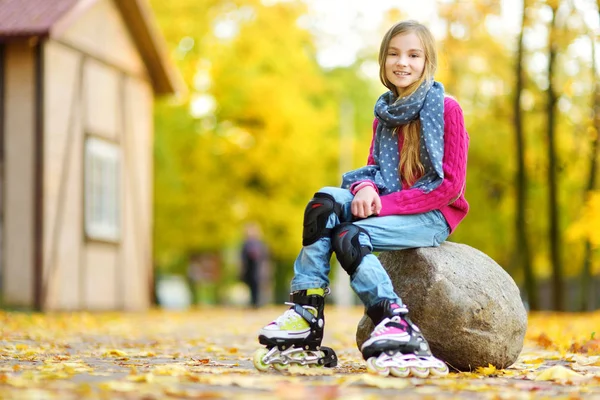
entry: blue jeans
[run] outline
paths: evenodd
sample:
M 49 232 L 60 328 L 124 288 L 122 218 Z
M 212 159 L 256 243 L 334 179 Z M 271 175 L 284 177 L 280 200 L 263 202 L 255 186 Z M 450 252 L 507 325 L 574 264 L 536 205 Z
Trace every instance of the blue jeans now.
M 425 213 L 410 215 L 398 215 L 378 217 L 372 217 L 352 222 L 363 229 L 369 234 L 361 232 L 359 236 L 360 245 L 367 246 L 373 251 L 386 251 L 422 247 L 438 246 L 449 236 L 449 227 L 441 212 L 436 210 Z M 331 238 L 323 237 L 314 243 L 303 247 L 294 264 L 295 275 L 291 283 L 291 290 L 295 291 L 313 288 L 325 288 L 329 286 L 330 259 L 332 255 Z M 385 299 L 401 304 L 401 300 L 394 290 L 391 280 L 375 254 L 369 254 L 364 257 L 351 278 L 351 286 L 364 304 L 368 308 Z M 335 187 L 325 187 L 318 192 L 330 194 L 342 208 L 342 220 L 351 220 L 351 203 L 354 197 L 349 190 Z M 341 223 L 339 217 L 333 212 L 327 221 L 327 228 L 332 228 Z

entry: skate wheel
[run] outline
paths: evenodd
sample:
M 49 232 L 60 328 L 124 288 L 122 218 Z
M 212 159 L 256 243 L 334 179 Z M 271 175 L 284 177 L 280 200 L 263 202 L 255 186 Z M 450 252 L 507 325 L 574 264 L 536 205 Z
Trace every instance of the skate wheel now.
M 411 372 L 409 368 L 407 367 L 391 367 L 390 370 L 391 375 L 395 376 L 396 377 L 401 377 L 401 378 L 409 376 Z
M 410 370 L 411 375 L 418 378 L 425 378 L 429 376 L 429 370 L 428 368 L 420 367 L 411 367 Z
M 381 367 L 377 365 L 377 358 L 375 357 L 370 357 L 367 361 L 367 371 L 373 374 L 376 374 L 382 376 L 388 376 L 391 370 L 387 367 Z
M 433 376 L 445 376 L 449 373 L 449 369 L 447 365 L 444 364 L 443 366 L 435 367 L 431 367 L 430 370 L 430 374 Z
M 264 348 L 261 348 L 256 350 L 253 356 L 253 364 L 255 368 L 259 371 L 264 372 L 268 370 L 269 368 L 269 364 L 264 363 L 263 360 L 264 356 L 267 354 L 268 350 Z
M 289 366 L 289 364 L 275 363 L 274 362 L 273 367 L 278 371 L 283 372 L 288 370 Z
M 323 364 L 324 367 L 331 368 L 336 367 L 338 363 L 338 359 L 336 354 L 334 350 L 328 347 L 321 347 L 322 353 L 325 360 Z

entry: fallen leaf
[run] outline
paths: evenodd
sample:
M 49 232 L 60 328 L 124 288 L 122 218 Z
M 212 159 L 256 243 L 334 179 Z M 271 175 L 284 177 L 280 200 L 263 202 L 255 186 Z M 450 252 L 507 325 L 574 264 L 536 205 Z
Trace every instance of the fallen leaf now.
M 121 350 L 115 349 L 111 349 L 103 352 L 102 355 L 104 357 L 127 357 L 128 355 L 127 353 Z
M 537 375 L 535 379 L 537 381 L 548 381 L 569 380 L 573 379 L 584 378 L 584 376 L 570 369 L 558 365 L 544 370 Z
M 410 381 L 404 378 L 386 377 L 382 377 L 369 374 L 364 374 L 358 383 L 363 385 L 375 387 L 382 389 L 404 389 L 410 385 Z
M 143 382 L 152 383 L 154 380 L 155 382 L 154 375 L 150 373 L 145 373 L 147 374 L 131 375 L 127 376 L 126 380 L 133 382 Z
M 494 365 L 488 364 L 488 367 L 480 367 L 476 369 L 476 373 L 480 375 L 489 376 L 498 374 L 498 371 Z
M 305 366 L 291 365 L 287 371 L 292 375 L 318 376 L 325 375 L 332 375 L 334 371 L 330 368 L 320 367 L 309 367 Z
M 536 339 L 537 344 L 544 348 L 548 348 L 552 347 L 554 343 L 553 342 L 545 333 L 541 333 Z
M 99 389 L 106 391 L 128 392 L 132 392 L 136 389 L 136 385 L 130 382 L 116 381 L 107 381 L 109 382 L 104 382 L 99 385 Z
M 600 366 L 600 356 L 591 356 L 587 357 L 587 356 L 576 355 L 575 357 L 574 355 L 574 361 L 578 364 L 584 366 Z
M 522 360 L 522 363 L 529 364 L 541 364 L 545 361 L 544 360 L 543 358 L 535 358 L 533 359 L 526 359 Z
M 144 351 L 146 352 L 141 352 L 137 354 L 133 355 L 136 357 L 140 357 L 142 358 L 149 357 L 155 357 L 156 355 L 156 353 L 149 351 Z
M 568 351 L 579 353 L 596 354 L 600 354 L 600 339 L 594 339 L 586 341 L 582 344 L 578 343 L 573 343 Z

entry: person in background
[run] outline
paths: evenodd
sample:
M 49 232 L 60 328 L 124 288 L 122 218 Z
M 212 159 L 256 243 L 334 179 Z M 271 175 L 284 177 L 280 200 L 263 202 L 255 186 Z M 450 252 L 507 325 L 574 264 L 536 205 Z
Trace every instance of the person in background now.
M 254 223 L 248 223 L 245 227 L 245 237 L 241 251 L 241 264 L 242 268 L 241 275 L 241 280 L 248 286 L 250 293 L 250 303 L 252 307 L 257 308 L 262 304 L 261 288 L 263 283 L 261 278 L 263 278 L 268 274 L 269 256 L 268 249 L 262 238 L 261 230 L 258 224 Z

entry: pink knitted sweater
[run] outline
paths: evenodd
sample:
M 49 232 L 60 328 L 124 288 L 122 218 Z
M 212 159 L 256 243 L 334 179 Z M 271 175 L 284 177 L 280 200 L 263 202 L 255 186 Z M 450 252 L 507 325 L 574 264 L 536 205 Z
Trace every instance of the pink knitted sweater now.
M 381 196 L 382 208 L 378 216 L 425 213 L 437 209 L 443 214 L 452 233 L 468 212 L 469 205 L 465 198 L 466 172 L 469 137 L 464 125 L 464 119 L 462 111 L 457 101 L 450 97 L 446 97 L 444 101 L 444 151 L 443 164 L 444 178 L 441 184 L 430 193 L 426 193 L 419 189 L 411 188 L 403 181 L 403 190 Z M 378 120 L 376 118 L 373 124 L 373 136 L 367 164 L 371 166 L 375 164 L 372 154 L 373 145 Z M 403 136 L 399 137 L 399 152 L 403 144 Z

